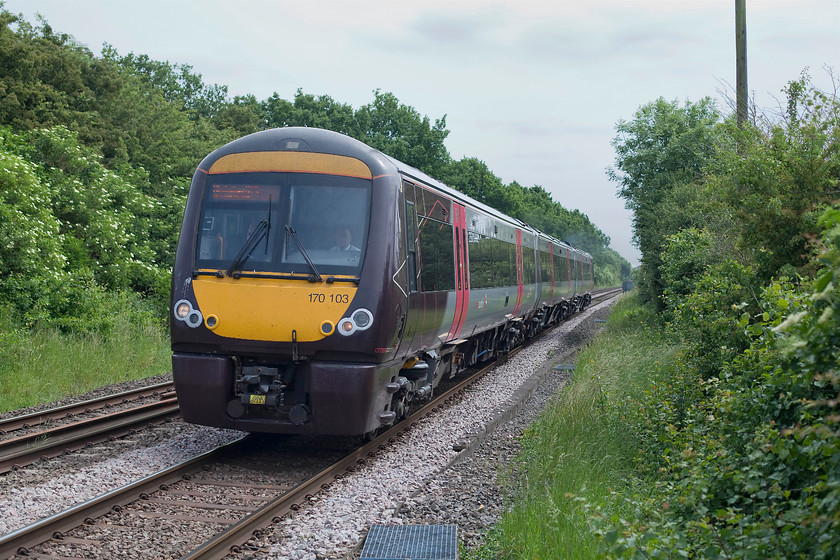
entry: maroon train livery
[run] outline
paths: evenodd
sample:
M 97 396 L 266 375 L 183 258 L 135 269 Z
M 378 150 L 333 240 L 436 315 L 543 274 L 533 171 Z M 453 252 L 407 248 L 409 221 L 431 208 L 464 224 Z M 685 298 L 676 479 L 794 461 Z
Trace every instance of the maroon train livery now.
M 591 256 L 503 214 L 350 137 L 320 129 L 290 128 L 259 132 L 227 144 L 204 159 L 195 172 L 186 207 L 173 274 L 171 331 L 174 381 L 184 421 L 252 432 L 324 434 L 370 434 L 405 417 L 410 403 L 429 398 L 440 380 L 469 366 L 502 355 L 527 338 L 589 304 L 593 280 Z

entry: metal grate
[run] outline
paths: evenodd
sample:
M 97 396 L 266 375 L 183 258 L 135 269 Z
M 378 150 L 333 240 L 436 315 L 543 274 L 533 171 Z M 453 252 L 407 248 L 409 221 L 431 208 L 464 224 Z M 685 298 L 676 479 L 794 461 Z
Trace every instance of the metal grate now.
M 373 525 L 370 530 L 361 553 L 360 560 L 457 560 L 457 525 L 409 525 L 395 526 Z

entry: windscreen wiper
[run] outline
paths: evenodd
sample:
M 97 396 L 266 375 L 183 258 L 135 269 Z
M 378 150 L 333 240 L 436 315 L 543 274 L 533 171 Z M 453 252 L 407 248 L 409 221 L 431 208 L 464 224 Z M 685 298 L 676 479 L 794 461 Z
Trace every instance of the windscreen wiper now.
M 250 256 L 263 236 L 267 236 L 270 226 L 270 222 L 267 218 L 259 222 L 254 230 L 246 240 L 242 248 L 236 256 L 226 272 L 228 276 L 232 276 L 235 271 L 241 269 L 244 264 Z
M 268 254 L 269 237 L 271 225 L 271 211 L 272 199 L 269 195 L 267 217 L 259 222 L 256 227 L 246 240 L 245 243 L 226 272 L 229 277 L 237 270 L 241 268 L 250 256 L 263 236 L 266 240 L 265 251 Z
M 314 274 L 314 281 L 320 282 L 323 281 L 321 276 L 307 253 L 295 229 L 290 225 L 286 223 L 285 229 L 295 241 L 302 255 Z

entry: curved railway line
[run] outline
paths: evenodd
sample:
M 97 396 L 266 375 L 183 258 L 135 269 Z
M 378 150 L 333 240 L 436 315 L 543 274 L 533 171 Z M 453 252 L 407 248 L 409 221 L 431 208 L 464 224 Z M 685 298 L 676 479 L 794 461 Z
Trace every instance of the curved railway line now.
M 254 436 L 246 436 L 236 441 L 0 537 L 0 558 L 27 558 L 86 557 L 85 549 L 101 550 L 107 534 L 118 532 L 126 543 L 147 543 L 142 533 L 165 527 L 196 523 L 212 527 L 213 537 L 205 541 L 197 536 L 195 542 L 185 546 L 180 558 L 197 559 L 222 558 L 238 550 L 255 534 L 297 508 L 321 490 L 367 461 L 379 451 L 395 443 L 424 417 L 451 402 L 471 384 L 527 346 L 526 344 L 453 386 L 398 424 L 363 446 L 353 446 L 350 439 Z M 286 470 L 297 475 L 279 483 L 265 484 L 265 478 L 251 478 L 236 467 L 244 458 L 250 468 L 260 463 L 259 455 L 269 445 L 276 456 L 291 456 L 305 445 L 307 459 L 313 459 L 304 470 L 299 464 Z M 621 290 L 605 290 L 593 295 L 593 303 L 613 298 Z M 270 459 L 261 469 L 281 471 L 275 459 Z M 140 524 L 140 534 L 132 536 L 133 524 Z

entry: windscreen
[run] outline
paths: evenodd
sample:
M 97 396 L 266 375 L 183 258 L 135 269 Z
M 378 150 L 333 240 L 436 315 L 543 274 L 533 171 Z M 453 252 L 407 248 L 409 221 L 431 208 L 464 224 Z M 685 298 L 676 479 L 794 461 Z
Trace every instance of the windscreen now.
M 370 180 L 330 175 L 274 172 L 217 174 L 208 176 L 201 212 L 196 250 L 196 268 L 237 272 L 271 272 L 287 274 L 311 274 L 313 265 L 320 274 L 359 275 L 368 234 L 370 200 Z

